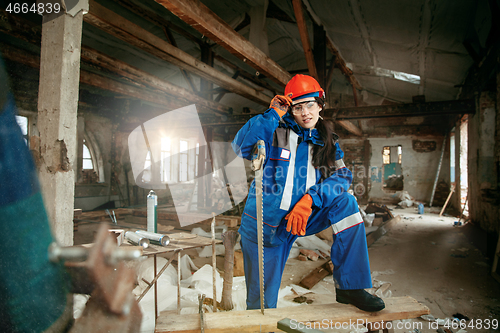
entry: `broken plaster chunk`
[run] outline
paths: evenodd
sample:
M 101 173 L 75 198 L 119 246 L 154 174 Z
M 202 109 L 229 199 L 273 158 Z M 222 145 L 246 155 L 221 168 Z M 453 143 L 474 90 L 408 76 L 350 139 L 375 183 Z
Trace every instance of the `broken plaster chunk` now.
M 317 261 L 319 258 L 319 256 L 315 251 L 306 249 L 300 249 L 300 253 L 304 255 L 309 259 L 313 261 Z

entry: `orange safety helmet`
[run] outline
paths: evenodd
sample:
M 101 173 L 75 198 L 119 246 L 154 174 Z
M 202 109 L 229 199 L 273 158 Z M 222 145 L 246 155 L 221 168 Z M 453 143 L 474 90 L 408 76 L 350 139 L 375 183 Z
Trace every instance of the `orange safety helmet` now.
M 300 74 L 297 74 L 288 82 L 285 88 L 285 96 L 290 97 L 292 101 L 308 97 L 316 97 L 325 98 L 325 93 L 317 81 L 312 76 Z

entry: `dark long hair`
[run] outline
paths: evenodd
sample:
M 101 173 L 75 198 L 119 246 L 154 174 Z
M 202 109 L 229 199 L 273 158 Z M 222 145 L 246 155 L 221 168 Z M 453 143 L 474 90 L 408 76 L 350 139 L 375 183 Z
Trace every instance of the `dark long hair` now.
M 315 126 L 324 142 L 324 146 L 314 145 L 312 153 L 312 165 L 317 168 L 319 168 L 323 178 L 327 178 L 331 176 L 335 170 L 336 150 L 335 142 L 337 141 L 338 137 L 333 131 L 333 125 L 331 121 L 319 118 Z M 324 100 L 316 96 L 316 100 L 323 110 L 325 106 Z

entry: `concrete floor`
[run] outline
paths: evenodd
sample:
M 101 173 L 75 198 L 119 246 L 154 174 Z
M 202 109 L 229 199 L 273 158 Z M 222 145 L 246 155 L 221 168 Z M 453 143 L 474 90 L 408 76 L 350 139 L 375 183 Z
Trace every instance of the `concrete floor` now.
M 395 216 L 401 214 L 401 221 L 386 234 L 369 247 L 372 276 L 378 274 L 375 279 L 391 283 L 390 290 L 392 297 L 410 296 L 428 307 L 435 318 L 448 318 L 457 313 L 464 315 L 475 321 L 497 320 L 500 327 L 500 284 L 490 275 L 491 261 L 483 256 L 468 239 L 464 233 L 465 228 L 452 226 L 457 217 L 438 217 L 439 207 L 431 209 L 426 208 L 426 213 L 422 215 L 417 214 L 416 208 L 399 209 L 389 206 Z M 316 267 L 324 263 L 324 260 L 303 262 L 296 259 L 288 259 L 282 281 L 282 288 L 292 284 L 298 284 L 303 277 Z M 314 287 L 306 296 L 316 304 L 330 303 L 335 302 L 335 288 L 332 280 L 332 276 L 328 276 Z M 436 332 L 436 328 L 420 318 L 415 320 L 401 323 L 403 329 L 395 329 L 395 332 L 415 332 L 414 328 L 423 333 Z M 77 239 L 86 242 L 91 239 L 92 226 L 85 226 L 75 233 L 75 244 Z M 198 267 L 211 263 L 211 258 L 196 258 L 196 251 L 192 250 L 189 253 Z M 496 330 L 480 328 L 474 323 L 474 329 L 467 328 L 467 332 L 500 332 L 500 328 Z M 297 295 L 288 295 L 280 305 L 293 305 L 292 299 Z M 223 270 L 223 257 L 218 256 L 217 263 L 219 270 Z M 325 330 L 323 332 L 351 332 L 352 330 Z
M 435 318 L 448 318 L 457 313 L 464 315 L 475 321 L 497 320 L 500 328 L 500 284 L 490 275 L 491 261 L 484 257 L 473 245 L 465 235 L 463 227 L 454 227 L 453 222 L 459 219 L 455 217 L 440 217 L 426 208 L 425 215 L 418 215 L 415 207 L 405 209 L 393 209 L 393 215 L 401 215 L 402 219 L 385 235 L 369 247 L 372 276 L 383 272 L 375 278 L 382 281 L 391 283 L 390 289 L 392 297 L 410 296 L 428 307 Z M 314 287 L 315 295 L 304 295 L 314 300 L 315 304 L 322 303 L 330 303 L 335 301 L 335 290 L 332 280 L 332 276 L 328 276 Z M 300 269 L 299 261 L 291 258 L 287 265 L 282 284 L 298 283 L 311 268 Z M 415 327 L 421 332 L 436 332 L 436 328 L 420 318 L 409 322 L 401 323 L 403 329 L 395 329 L 395 332 L 412 332 Z M 467 328 L 467 332 L 494 332 L 491 329 L 479 328 L 474 323 L 474 328 Z M 350 332 L 350 330 L 324 330 L 324 332 Z M 438 207 L 431 210 L 439 212 Z M 451 331 L 457 333 L 457 329 Z M 500 332 L 499 328 L 495 332 Z

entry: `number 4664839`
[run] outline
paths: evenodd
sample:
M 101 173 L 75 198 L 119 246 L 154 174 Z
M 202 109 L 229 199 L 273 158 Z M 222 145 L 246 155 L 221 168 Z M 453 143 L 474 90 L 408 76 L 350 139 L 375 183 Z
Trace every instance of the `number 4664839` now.
M 41 15 L 45 14 L 58 13 L 61 11 L 61 7 L 59 3 L 40 3 L 36 4 L 36 3 L 31 4 L 25 3 L 9 3 L 5 10 L 10 13 L 20 14 L 21 13 L 27 14 L 28 13 L 36 13 Z

